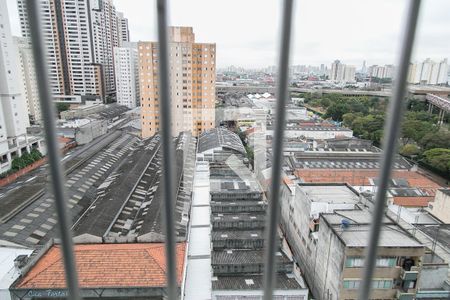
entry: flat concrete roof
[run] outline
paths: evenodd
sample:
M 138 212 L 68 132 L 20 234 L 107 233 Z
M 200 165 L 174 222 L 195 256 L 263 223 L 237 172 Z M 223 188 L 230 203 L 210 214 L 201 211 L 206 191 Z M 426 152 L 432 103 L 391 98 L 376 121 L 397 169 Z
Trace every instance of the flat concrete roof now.
M 359 202 L 359 196 L 348 186 L 344 184 L 329 184 L 315 185 L 301 184 L 301 183 L 297 185 L 301 190 L 307 194 L 309 198 L 312 202 L 324 202 L 334 204 L 353 203 L 355 204 Z
M 322 214 L 321 216 L 331 227 L 347 247 L 365 247 L 369 244 L 370 226 L 372 215 L 368 210 L 364 209 L 365 210 L 337 210 L 333 213 L 329 214 Z M 384 217 L 382 226 L 380 231 L 381 233 L 379 243 L 379 247 L 424 247 L 423 245 L 388 218 Z

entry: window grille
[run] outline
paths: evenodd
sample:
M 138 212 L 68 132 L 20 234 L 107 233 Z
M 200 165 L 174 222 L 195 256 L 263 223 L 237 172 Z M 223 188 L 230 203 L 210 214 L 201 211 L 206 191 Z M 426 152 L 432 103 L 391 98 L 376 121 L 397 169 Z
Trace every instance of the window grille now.
M 70 299 L 80 300 L 80 293 L 75 265 L 70 219 L 67 210 L 67 200 L 55 126 L 55 113 L 48 76 L 43 36 L 41 31 L 39 1 L 29 0 L 27 7 L 37 74 L 39 81 L 39 94 L 43 116 L 51 175 L 51 183 L 54 194 L 61 240 L 66 279 Z M 385 126 L 385 136 L 379 181 L 370 234 L 370 243 L 367 247 L 364 278 L 360 285 L 360 299 L 368 299 L 370 291 L 374 286 L 372 277 L 376 261 L 377 248 L 386 199 L 386 192 L 391 171 L 391 167 L 396 151 L 396 144 L 402 117 L 407 76 L 421 0 L 410 0 L 406 19 L 395 83 L 389 110 L 389 117 Z M 279 206 L 279 200 L 285 116 L 285 105 L 288 95 L 288 73 L 291 36 L 292 15 L 294 0 L 284 0 L 282 13 L 277 88 L 276 126 L 274 138 L 271 191 L 270 196 L 266 254 L 265 259 L 264 300 L 273 300 L 274 281 L 276 270 L 275 263 Z M 167 26 L 167 0 L 156 0 L 159 55 L 159 79 L 161 98 L 168 100 L 160 102 L 161 130 L 164 168 L 162 181 L 164 194 L 163 209 L 163 221 L 166 238 L 167 284 L 167 299 L 176 299 L 178 292 L 176 277 L 175 244 L 173 211 L 174 187 L 173 172 L 171 163 L 173 155 L 171 134 Z

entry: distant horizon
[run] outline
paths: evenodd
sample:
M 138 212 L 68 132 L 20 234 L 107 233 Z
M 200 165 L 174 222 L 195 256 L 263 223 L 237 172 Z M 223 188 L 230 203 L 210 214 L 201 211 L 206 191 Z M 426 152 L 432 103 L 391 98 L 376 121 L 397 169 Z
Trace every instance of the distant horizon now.
M 222 66 L 218 66 L 218 69 L 223 69 L 233 67 L 247 69 L 263 69 L 273 67 L 277 65 L 269 65 L 257 67 L 250 66 L 248 67 L 243 66 L 234 64 L 229 64 L 231 65 Z M 326 68 L 331 66 L 331 62 L 329 63 L 308 64 L 303 63 L 291 64 L 290 63 L 290 67 L 297 66 L 315 67 L 319 67 L 323 64 Z M 431 57 L 429 57 L 419 60 L 412 61 L 412 63 L 420 63 L 429 58 L 430 59 L 435 62 L 439 62 L 445 59 L 449 60 L 449 57 L 444 57 L 440 59 L 435 59 Z M 366 67 L 368 67 L 376 65 L 380 66 L 389 65 L 394 65 L 395 67 L 395 63 L 370 64 L 366 61 Z M 351 64 L 347 64 L 345 61 L 339 60 L 341 61 L 341 63 L 356 67 L 356 70 L 361 69 L 363 62 L 362 62 L 358 65 Z M 450 71 L 450 66 L 449 67 L 449 73 Z M 450 64 L 450 60 L 449 63 Z
M 325 0 L 318 0 L 312 2 L 297 0 L 294 16 L 293 44 L 291 65 L 307 65 L 316 66 L 322 64 L 329 66 L 336 59 L 360 69 L 365 59 L 366 66 L 375 65 L 396 64 L 404 15 L 408 0 L 395 1 L 385 0 L 372 1 L 346 0 L 344 5 L 340 2 Z M 280 6 L 278 2 L 267 0 L 249 0 L 242 2 L 235 0 L 222 1 L 190 0 L 170 0 L 170 24 L 174 26 L 188 26 L 193 27 L 198 42 L 217 43 L 217 66 L 222 69 L 232 65 L 250 69 L 256 69 L 276 65 L 279 39 L 278 29 Z M 445 0 L 423 1 L 417 36 L 412 62 L 417 62 L 429 58 L 439 60 L 450 57 L 450 48 L 447 41 L 450 40 L 450 19 L 446 16 L 450 8 L 450 1 Z M 146 0 L 113 0 L 117 10 L 124 13 L 129 22 L 131 41 L 156 41 L 156 15 L 154 3 Z M 20 35 L 20 26 L 16 0 L 7 0 L 13 35 Z

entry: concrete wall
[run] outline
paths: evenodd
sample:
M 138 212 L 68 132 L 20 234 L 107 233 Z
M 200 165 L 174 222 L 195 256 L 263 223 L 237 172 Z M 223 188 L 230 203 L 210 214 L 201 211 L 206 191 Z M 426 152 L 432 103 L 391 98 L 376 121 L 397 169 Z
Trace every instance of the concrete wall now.
M 435 196 L 434 202 L 430 203 L 431 207 L 432 205 L 431 213 L 441 220 L 445 223 L 450 223 L 450 197 L 448 192 L 447 190 L 447 194 L 439 190 L 438 190 Z
M 69 110 L 61 112 L 61 119 L 70 119 L 83 118 L 91 114 L 97 113 L 105 109 L 106 107 L 105 105 L 101 104 L 97 105 L 87 106 L 83 106 L 79 108 Z
M 91 142 L 94 139 L 104 134 L 106 134 L 108 125 L 106 120 L 99 120 L 95 121 L 92 121 L 92 122 L 77 129 L 75 133 L 75 139 L 78 144 L 81 145 Z
M 226 298 L 229 299 L 248 299 L 254 299 L 263 300 L 263 292 L 261 288 L 257 290 L 214 290 L 212 293 L 212 299 L 215 300 L 219 299 L 223 299 L 223 297 L 236 297 L 234 298 Z M 294 295 L 298 300 L 308 300 L 308 289 L 302 289 L 300 290 L 274 290 L 273 295 L 278 299 L 287 300 L 291 299 Z
M 418 282 L 418 289 L 440 289 L 444 286 L 444 282 L 448 279 L 448 273 L 449 269 L 447 264 L 424 264 L 422 267 L 420 278 Z

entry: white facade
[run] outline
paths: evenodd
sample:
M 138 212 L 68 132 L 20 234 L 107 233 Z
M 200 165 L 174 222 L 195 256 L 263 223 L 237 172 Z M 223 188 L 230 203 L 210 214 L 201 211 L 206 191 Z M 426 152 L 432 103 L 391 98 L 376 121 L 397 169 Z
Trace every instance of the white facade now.
M 115 8 L 111 0 L 39 0 L 41 4 L 43 29 L 45 44 L 48 50 L 47 56 L 49 67 L 49 73 L 54 95 L 86 95 L 90 98 L 115 99 L 115 85 L 113 53 L 113 47 L 119 46 L 118 20 Z M 30 36 L 26 10 L 26 0 L 17 0 L 22 32 L 22 36 L 26 37 Z M 120 23 L 127 23 L 124 17 Z
M 335 127 L 330 128 L 328 127 L 317 127 L 318 128 L 308 127 L 300 127 L 296 128 L 288 127 L 285 130 L 285 138 L 297 138 L 302 137 L 310 139 L 318 140 L 322 140 L 340 138 L 351 138 L 353 135 L 353 131 L 349 129 L 345 128 Z M 266 136 L 273 136 L 274 132 L 273 127 L 266 130 Z
M 40 107 L 37 83 L 35 68 L 31 44 L 30 40 L 27 38 L 15 37 L 15 42 L 19 52 L 19 56 L 22 84 L 22 94 L 26 101 L 28 112 L 29 117 L 30 115 L 30 122 L 39 123 L 42 119 L 41 111 Z
M 139 106 L 139 85 L 138 54 L 136 43 L 124 43 L 124 47 L 114 47 L 114 59 L 117 96 L 117 103 L 131 108 Z
M 103 67 L 104 86 L 106 97 L 113 97 L 116 91 L 114 67 L 113 48 L 119 46 L 118 18 L 116 10 L 112 0 L 89 0 L 90 2 L 93 44 L 95 56 L 95 63 L 101 64 Z
M 346 83 L 352 83 L 357 81 L 355 79 L 356 67 L 354 66 L 345 65 L 344 68 L 344 72 L 343 79 L 342 81 Z
M 0 140 L 1 144 L 0 149 L 2 153 L 8 148 L 5 144 L 7 138 L 11 138 L 26 134 L 26 129 L 29 125 L 29 122 L 25 100 L 22 96 L 21 92 L 22 90 L 20 76 L 18 53 L 13 41 L 11 33 L 6 1 L 0 1 L 0 98 L 1 102 L 0 111 Z
M 329 80 L 340 83 L 350 83 L 355 82 L 355 79 L 356 67 L 348 65 L 343 64 L 338 60 L 337 60 L 332 63 L 331 68 Z
M 395 67 L 392 65 L 386 65 L 382 66 L 374 65 L 369 67 L 369 74 L 371 77 L 384 78 L 392 78 L 394 77 Z
M 409 70 L 409 74 L 408 78 L 410 83 L 419 84 L 428 84 L 432 85 L 441 84 L 446 84 L 448 80 L 448 72 L 449 68 L 447 59 L 443 59 L 442 61 L 438 62 L 433 61 L 429 58 L 420 63 L 416 63 L 411 65 Z
M 29 121 L 27 107 L 25 99 L 22 94 L 23 90 L 23 84 L 21 79 L 19 59 L 18 55 L 19 51 L 11 35 L 10 26 L 6 1 L 0 1 L 0 173 L 7 171 L 11 168 L 11 163 L 14 158 L 22 155 L 23 151 L 29 151 L 35 147 L 45 154 L 45 150 L 42 150 L 41 139 L 27 136 L 26 130 L 29 125 Z
M 436 194 L 433 202 L 429 203 L 429 209 L 433 215 L 437 217 L 445 223 L 450 223 L 450 190 L 448 189 L 439 189 Z
M 124 14 L 120 12 L 117 13 L 118 34 L 119 38 L 118 39 L 120 48 L 123 44 L 125 42 L 129 42 L 130 40 L 129 28 L 128 23 L 128 19 L 124 17 Z

